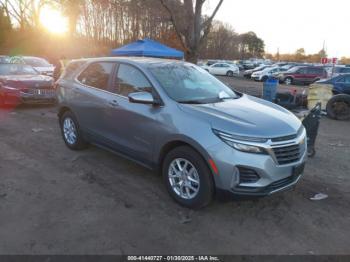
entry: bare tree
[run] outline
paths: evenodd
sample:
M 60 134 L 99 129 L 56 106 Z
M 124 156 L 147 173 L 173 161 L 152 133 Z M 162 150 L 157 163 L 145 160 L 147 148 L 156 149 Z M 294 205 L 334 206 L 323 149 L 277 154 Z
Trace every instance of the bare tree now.
M 196 63 L 198 59 L 199 53 L 200 48 L 204 42 L 210 30 L 212 22 L 216 14 L 223 2 L 223 0 L 219 0 L 212 14 L 208 17 L 203 17 L 202 12 L 202 7 L 206 0 L 185 0 L 181 1 L 165 0 L 160 0 L 162 4 L 169 13 L 175 30 L 182 43 L 183 46 L 186 51 L 186 59 L 191 62 Z

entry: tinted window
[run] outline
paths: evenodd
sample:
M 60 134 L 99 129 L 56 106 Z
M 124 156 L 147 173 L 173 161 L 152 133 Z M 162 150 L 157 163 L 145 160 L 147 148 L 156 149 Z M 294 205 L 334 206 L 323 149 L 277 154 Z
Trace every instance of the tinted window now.
M 214 65 L 212 66 L 214 67 L 222 67 L 222 64 L 216 64 Z
M 308 68 L 308 73 L 311 74 L 321 75 L 323 73 L 323 69 L 321 68 Z
M 344 76 L 346 77 L 342 77 L 335 82 L 344 83 L 350 84 L 350 76 Z
M 302 68 L 298 69 L 296 73 L 301 74 L 306 74 L 307 73 L 307 69 L 305 68 Z
M 124 64 L 120 64 L 116 78 L 116 84 L 114 92 L 119 94 L 123 96 L 128 96 L 129 93 L 142 91 L 151 92 L 152 92 L 152 88 L 150 83 L 146 78 L 141 71 L 134 67 L 129 65 Z
M 113 63 L 102 62 L 98 62 L 90 65 L 79 75 L 78 80 L 82 83 L 89 86 L 105 90 L 109 89 L 108 88 L 108 84 L 109 78 L 113 68 Z
M 350 67 L 345 67 L 343 68 L 339 68 L 339 73 L 350 73 Z

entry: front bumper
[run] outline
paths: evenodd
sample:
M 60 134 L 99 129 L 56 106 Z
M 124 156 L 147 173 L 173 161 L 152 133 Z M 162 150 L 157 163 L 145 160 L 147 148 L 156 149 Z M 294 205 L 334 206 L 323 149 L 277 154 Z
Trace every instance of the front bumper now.
M 4 100 L 6 104 L 52 104 L 57 102 L 57 98 L 55 90 L 49 90 L 52 92 L 46 92 L 40 93 L 42 92 L 34 93 L 26 93 L 18 91 L 14 92 L 6 92 L 4 95 Z
M 271 144 L 265 145 L 269 154 L 258 154 L 242 152 L 232 148 L 225 143 L 211 147 L 209 153 L 218 168 L 218 175 L 214 175 L 215 183 L 218 190 L 229 192 L 236 195 L 247 195 L 258 196 L 269 195 L 293 187 L 299 180 L 303 174 L 304 167 L 307 157 L 306 132 L 304 130 L 302 135 L 295 139 L 286 143 L 296 145 L 300 145 L 300 156 L 297 160 L 290 163 L 282 164 L 276 158 L 273 147 L 277 144 Z M 258 177 L 257 181 L 250 182 L 242 181 L 240 171 L 242 167 L 256 173 Z

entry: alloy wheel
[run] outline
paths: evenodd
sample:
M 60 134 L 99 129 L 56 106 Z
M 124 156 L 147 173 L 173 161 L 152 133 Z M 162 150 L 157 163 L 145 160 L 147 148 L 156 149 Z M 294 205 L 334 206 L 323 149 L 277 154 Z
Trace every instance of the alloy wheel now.
M 168 170 L 168 177 L 172 190 L 180 197 L 184 199 L 193 199 L 198 194 L 200 187 L 200 181 L 197 169 L 191 162 L 183 158 L 175 158 L 170 164 Z
M 63 131 L 64 137 L 68 144 L 72 145 L 76 143 L 77 141 L 77 130 L 74 121 L 70 118 L 68 117 L 64 119 L 63 124 Z

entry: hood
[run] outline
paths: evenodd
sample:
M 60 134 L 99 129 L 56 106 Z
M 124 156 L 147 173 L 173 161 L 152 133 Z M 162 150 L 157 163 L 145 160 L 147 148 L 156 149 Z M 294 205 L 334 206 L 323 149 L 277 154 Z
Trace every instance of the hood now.
M 53 78 L 48 76 L 38 75 L 11 75 L 7 76 L 0 76 L 0 81 L 5 82 L 7 86 L 22 88 L 36 88 L 49 87 L 53 85 Z
M 184 111 L 202 119 L 210 122 L 212 128 L 229 133 L 243 136 L 269 138 L 278 137 L 289 135 L 296 134 L 302 123 L 289 111 L 277 105 L 264 100 L 246 95 L 244 95 L 240 98 L 219 103 L 198 105 L 180 104 L 180 108 Z

